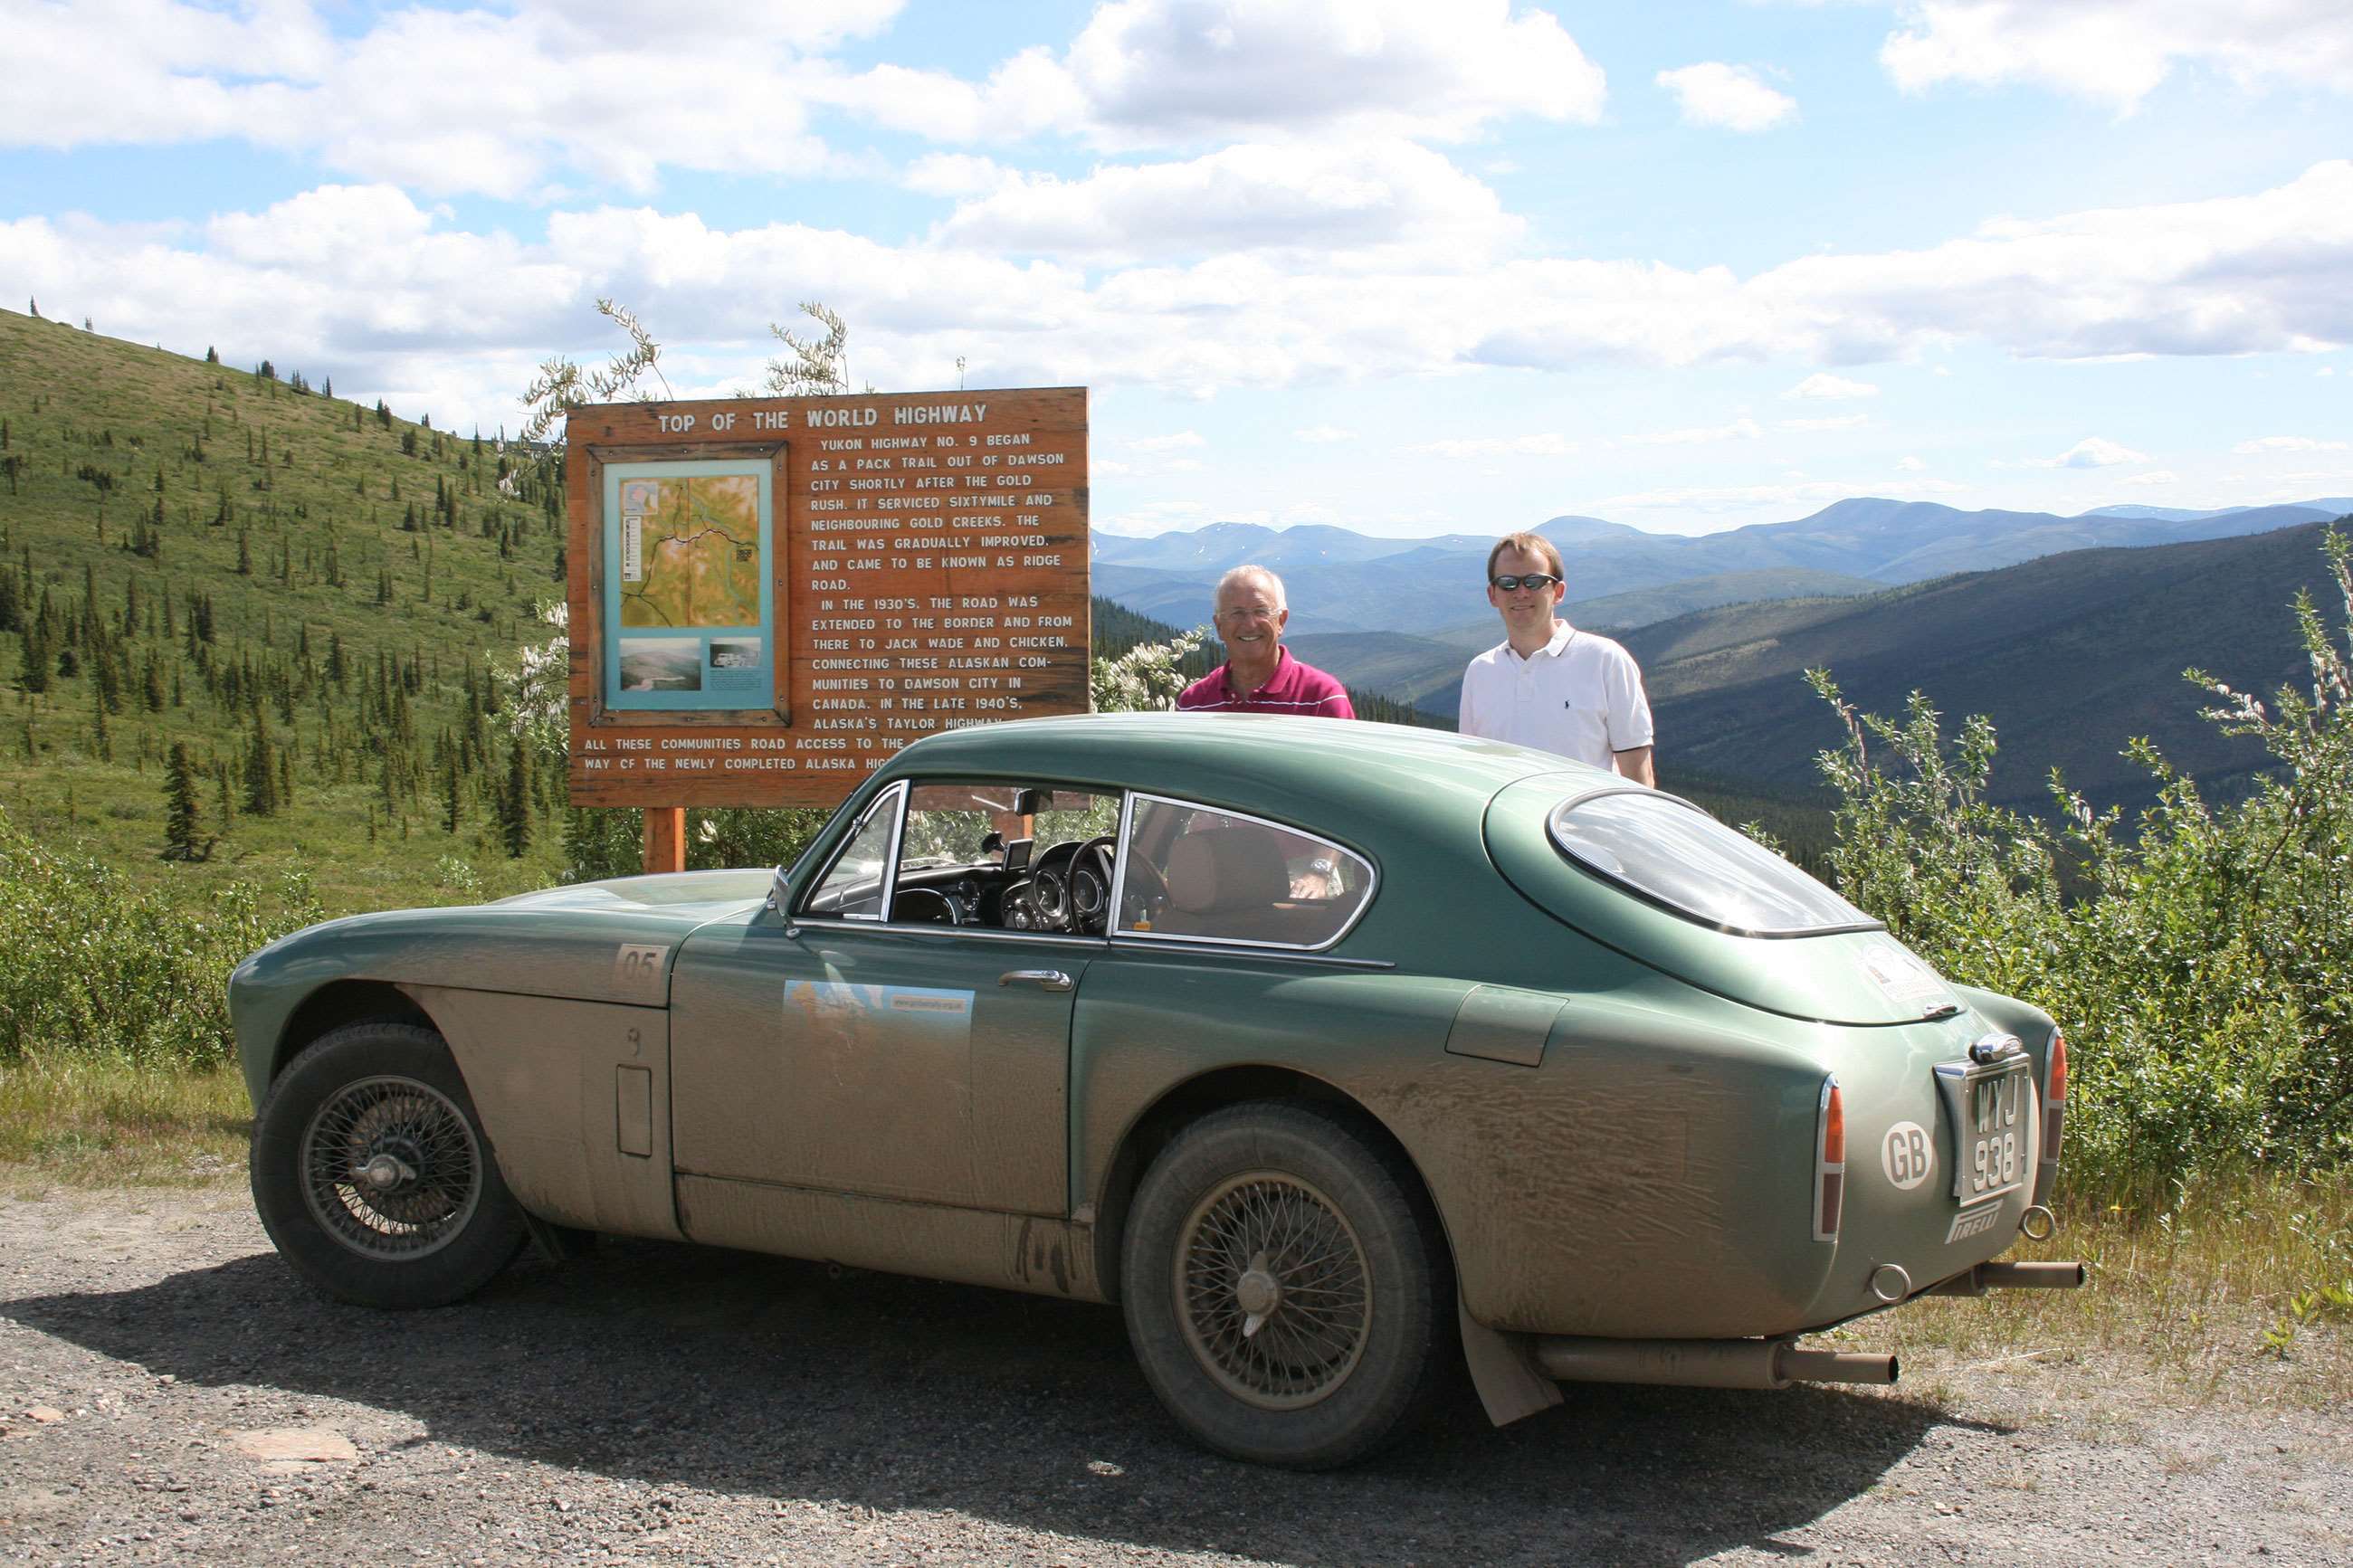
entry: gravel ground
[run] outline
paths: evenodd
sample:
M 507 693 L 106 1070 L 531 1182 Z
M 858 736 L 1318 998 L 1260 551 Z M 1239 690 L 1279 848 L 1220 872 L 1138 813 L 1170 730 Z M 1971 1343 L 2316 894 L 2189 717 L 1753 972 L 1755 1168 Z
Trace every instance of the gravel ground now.
M 1131 1363 L 1115 1311 L 732 1254 L 615 1242 L 562 1268 L 526 1258 L 474 1301 L 448 1310 L 385 1316 L 326 1303 L 301 1289 L 269 1249 L 240 1186 L 0 1199 L 0 1560 L 15 1563 L 1483 1563 L 2353 1562 L 2353 1421 L 2346 1411 L 2170 1406 L 2119 1367 L 2011 1363 L 1931 1369 L 1934 1394 L 1805 1388 L 1777 1394 L 1588 1387 L 1556 1412 L 1494 1431 L 1466 1399 L 1379 1461 L 1337 1475 L 1297 1477 L 1211 1458 L 1177 1438 Z

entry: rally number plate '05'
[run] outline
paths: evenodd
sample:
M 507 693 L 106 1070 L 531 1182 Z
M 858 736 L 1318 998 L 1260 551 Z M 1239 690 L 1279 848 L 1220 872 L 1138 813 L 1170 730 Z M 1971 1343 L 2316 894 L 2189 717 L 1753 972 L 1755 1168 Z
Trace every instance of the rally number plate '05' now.
M 2020 1055 L 1983 1066 L 1961 1062 L 1938 1065 L 1935 1070 L 1954 1139 L 1954 1197 L 1965 1205 L 2001 1195 L 2023 1184 L 2034 1170 L 2038 1124 L 2031 1058 Z

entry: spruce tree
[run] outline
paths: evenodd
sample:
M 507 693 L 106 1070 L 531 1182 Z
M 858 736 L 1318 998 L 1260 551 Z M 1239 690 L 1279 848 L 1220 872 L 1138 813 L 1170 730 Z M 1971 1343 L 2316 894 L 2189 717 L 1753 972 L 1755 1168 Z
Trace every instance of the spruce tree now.
M 37 621 L 24 632 L 19 681 L 23 691 L 37 695 L 47 690 L 50 679 L 50 657 L 41 624 Z
M 202 812 L 185 742 L 174 742 L 171 747 L 164 777 L 166 858 L 192 860 L 197 858 L 197 837 L 202 826 Z
M 248 815 L 261 816 L 272 816 L 278 808 L 277 783 L 266 718 L 257 713 L 246 764 L 244 806 Z
M 528 759 L 523 740 L 518 736 L 512 744 L 508 777 L 499 801 L 502 840 L 511 858 L 521 858 L 528 847 L 531 837 L 531 794 Z

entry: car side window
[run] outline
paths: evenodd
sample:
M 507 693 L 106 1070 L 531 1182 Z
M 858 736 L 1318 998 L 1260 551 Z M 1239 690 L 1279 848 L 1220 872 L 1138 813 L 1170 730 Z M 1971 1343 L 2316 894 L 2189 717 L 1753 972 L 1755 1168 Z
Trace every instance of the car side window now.
M 1372 864 L 1348 848 L 1310 834 L 1250 816 L 1157 797 L 1136 796 L 1125 858 L 1118 928 L 1120 934 L 1223 941 L 1314 949 L 1336 941 L 1363 910 L 1374 889 Z
M 888 790 L 869 806 L 866 816 L 846 841 L 820 881 L 802 905 L 805 917 L 875 921 L 883 919 L 883 897 L 906 791 L 902 784 Z

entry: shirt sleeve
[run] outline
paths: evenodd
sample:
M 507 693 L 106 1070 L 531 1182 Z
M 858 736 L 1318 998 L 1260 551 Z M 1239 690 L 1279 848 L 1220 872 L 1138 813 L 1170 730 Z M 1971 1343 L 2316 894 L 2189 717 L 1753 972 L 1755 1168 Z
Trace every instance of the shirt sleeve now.
M 1322 700 L 1319 710 L 1322 716 L 1353 721 L 1356 716 L 1345 689 L 1335 682 L 1333 690 Z
M 1458 733 L 1482 738 L 1487 733 L 1482 727 L 1474 695 L 1477 683 L 1477 661 L 1473 660 L 1467 666 L 1459 689 L 1458 707 Z
M 1605 680 L 1608 700 L 1607 715 L 1610 748 L 1614 753 L 1653 745 L 1653 722 L 1639 666 L 1631 655 L 1620 648 L 1610 663 Z

